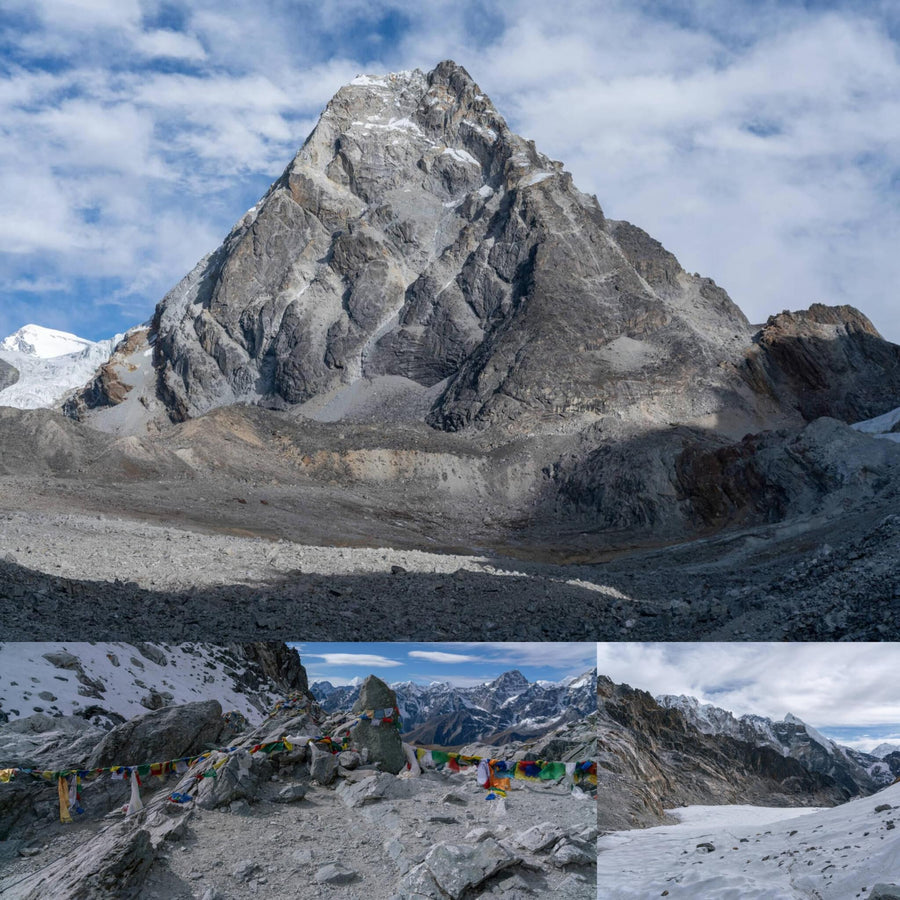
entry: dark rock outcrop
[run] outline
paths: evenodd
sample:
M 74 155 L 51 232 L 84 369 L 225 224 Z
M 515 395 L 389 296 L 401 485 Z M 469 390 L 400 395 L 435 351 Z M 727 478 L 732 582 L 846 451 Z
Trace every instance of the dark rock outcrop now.
M 202 752 L 215 744 L 223 727 L 222 710 L 218 701 L 212 700 L 159 709 L 130 720 L 112 729 L 96 747 L 89 758 L 87 769 L 114 765 L 139 765 L 147 762 L 174 759 Z
M 360 719 L 350 730 L 351 740 L 362 749 L 367 750 L 369 760 L 379 762 L 382 771 L 397 774 L 406 766 L 406 760 L 398 729 L 392 724 L 376 724 L 371 720 Z M 368 710 L 383 711 L 393 711 L 397 704 L 396 694 L 390 687 L 374 675 L 369 675 L 362 684 L 359 696 L 352 709 L 353 713 L 358 715 Z
M 681 805 L 739 803 L 774 806 L 832 805 L 846 800 L 851 794 L 829 776 L 808 770 L 799 760 L 783 756 L 772 747 L 762 747 L 724 735 L 705 735 L 688 722 L 681 711 L 660 706 L 649 693 L 618 684 L 601 675 L 598 679 L 599 724 L 598 745 L 599 795 L 606 798 L 599 811 L 601 828 L 611 829 L 647 826 L 666 821 L 665 810 Z
M 0 359 L 0 391 L 15 384 L 19 379 L 20 375 L 18 370 L 4 360 Z

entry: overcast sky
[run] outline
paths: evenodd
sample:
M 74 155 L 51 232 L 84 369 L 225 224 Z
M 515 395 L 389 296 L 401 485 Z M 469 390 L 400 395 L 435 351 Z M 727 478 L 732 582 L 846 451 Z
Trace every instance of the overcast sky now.
M 742 0 L 587 0 L 583 2 L 428 0 L 413 4 L 355 0 L 304 3 L 285 0 L 3 0 L 0 32 L 0 337 L 30 321 L 99 338 L 147 319 L 161 296 L 221 239 L 288 163 L 333 92 L 357 73 L 430 67 L 447 57 L 465 65 L 516 130 L 569 167 L 581 189 L 596 194 L 609 217 L 630 219 L 664 243 L 690 270 L 714 277 L 756 323 L 780 309 L 805 307 L 813 301 L 856 304 L 887 337 L 900 342 L 896 289 L 900 276 L 900 61 L 900 6 L 893 1 L 837 2 Z
M 517 668 L 530 681 L 560 681 L 568 677 L 576 677 L 593 668 L 596 660 L 595 643 L 511 642 L 453 643 L 355 642 L 351 643 L 323 642 L 292 643 L 298 650 L 310 682 L 326 680 L 338 686 L 374 674 L 386 682 L 414 681 L 418 683 L 447 682 L 460 686 L 470 686 L 491 681 L 504 672 Z
M 839 742 L 866 750 L 883 741 L 900 742 L 900 643 L 598 643 L 598 673 L 656 695 L 681 693 L 732 711 L 736 716 L 752 713 L 780 720 L 790 712 Z

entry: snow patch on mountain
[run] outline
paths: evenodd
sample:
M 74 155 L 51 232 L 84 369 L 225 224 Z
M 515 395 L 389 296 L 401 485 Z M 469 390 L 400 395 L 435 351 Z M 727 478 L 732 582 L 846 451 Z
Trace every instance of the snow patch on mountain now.
M 58 406 L 69 392 L 85 384 L 102 364 L 106 362 L 122 335 L 98 342 L 90 341 L 65 332 L 61 332 L 35 325 L 27 325 L 0 342 L 0 358 L 19 371 L 19 379 L 14 384 L 0 391 L 0 405 L 23 409 L 50 408 Z
M 888 412 L 875 418 L 856 423 L 850 426 L 855 430 L 879 438 L 900 442 L 900 406 Z
M 49 716 L 78 715 L 101 724 L 134 717 L 157 705 L 169 705 L 217 699 L 225 710 L 238 710 L 252 722 L 259 722 L 280 696 L 275 686 L 263 684 L 253 690 L 240 680 L 247 667 L 239 657 L 220 647 L 201 644 L 131 644 L 111 642 L 54 644 L 9 642 L 0 644 L 0 722 L 22 718 L 41 713 Z

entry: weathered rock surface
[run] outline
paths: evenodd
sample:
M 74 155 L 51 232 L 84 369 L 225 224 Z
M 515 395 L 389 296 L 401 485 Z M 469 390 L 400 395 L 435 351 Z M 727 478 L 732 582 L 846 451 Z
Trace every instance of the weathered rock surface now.
M 372 721 L 360 719 L 350 730 L 352 740 L 360 749 L 368 751 L 368 758 L 379 763 L 382 771 L 397 774 L 407 766 L 399 731 L 395 725 L 375 725 Z M 367 710 L 390 710 L 392 714 L 397 704 L 396 693 L 386 684 L 374 675 L 369 675 L 361 686 L 359 695 L 352 708 L 353 714 L 359 714 Z
M 16 383 L 19 379 L 19 372 L 15 367 L 0 359 L 0 391 Z
M 112 765 L 136 765 L 159 760 L 168 760 L 199 753 L 214 745 L 222 729 L 222 709 L 218 701 L 212 700 L 158 709 L 119 725 L 107 734 L 91 754 L 87 768 L 105 767 Z
M 800 762 L 768 746 L 760 746 L 725 735 L 705 735 L 688 722 L 681 710 L 660 706 L 648 693 L 613 683 L 609 678 L 599 675 L 598 793 L 606 799 L 599 809 L 599 826 L 605 830 L 646 826 L 666 822 L 666 809 L 693 804 L 747 803 L 763 806 L 833 805 L 847 799 L 851 794 L 830 776 L 809 770 Z

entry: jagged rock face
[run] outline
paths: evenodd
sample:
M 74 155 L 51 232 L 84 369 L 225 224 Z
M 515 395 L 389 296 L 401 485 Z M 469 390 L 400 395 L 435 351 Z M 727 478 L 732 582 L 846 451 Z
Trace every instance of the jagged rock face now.
M 19 379 L 19 372 L 15 367 L 0 359 L 0 391 L 16 383 Z
M 870 771 L 878 761 L 877 757 L 837 745 L 796 717 L 788 714 L 782 722 L 755 715 L 746 715 L 736 718 L 730 712 L 708 704 L 700 704 L 695 698 L 666 695 L 656 699 L 663 706 L 678 710 L 692 726 L 709 735 L 727 735 L 757 746 L 770 746 L 781 754 L 799 760 L 808 771 L 830 776 L 850 796 L 872 793 L 892 781 L 886 766 L 882 775 Z
M 753 388 L 768 391 L 785 407 L 794 406 L 808 422 L 822 415 L 853 422 L 873 418 L 894 407 L 900 384 L 900 347 L 883 340 L 866 316 L 851 306 L 829 307 L 814 303 L 808 311 L 785 312 L 769 318 L 746 355 L 742 372 Z
M 161 303 L 154 318 L 156 364 L 161 392 L 172 415 L 179 420 L 240 399 L 277 407 L 300 403 L 364 377 L 399 376 L 422 387 L 443 386 L 428 421 L 445 431 L 499 423 L 521 431 L 558 424 L 559 418 L 615 411 L 637 420 L 702 419 L 715 414 L 725 403 L 753 418 L 758 399 L 735 367 L 719 366 L 724 359 L 738 361 L 753 332 L 743 314 L 711 280 L 688 275 L 659 244 L 630 223 L 607 221 L 595 199 L 576 190 L 568 173 L 514 133 L 463 68 L 446 61 L 427 74 L 417 71 L 378 78 L 361 77 L 339 91 L 288 169 L 213 255 L 202 261 Z
M 239 645 L 240 652 L 250 665 L 246 674 L 250 675 L 257 666 L 263 677 L 267 678 L 287 695 L 296 691 L 310 696 L 307 674 L 296 650 L 283 643 L 267 642 L 252 642 Z
M 687 804 L 749 803 L 759 805 L 829 805 L 846 800 L 849 794 L 829 776 L 808 770 L 799 760 L 784 756 L 771 747 L 762 747 L 725 735 L 706 735 L 690 724 L 680 710 L 662 707 L 648 693 L 598 677 L 599 726 L 598 765 L 601 794 L 609 799 L 600 809 L 601 828 L 641 827 L 664 821 L 665 809 Z

